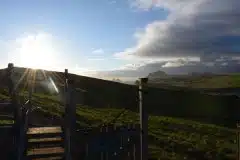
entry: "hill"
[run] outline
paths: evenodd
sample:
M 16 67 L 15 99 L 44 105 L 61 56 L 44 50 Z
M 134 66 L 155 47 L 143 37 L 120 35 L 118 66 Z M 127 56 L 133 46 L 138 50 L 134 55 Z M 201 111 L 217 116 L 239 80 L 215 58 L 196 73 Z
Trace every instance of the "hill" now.
M 184 87 L 188 88 L 199 89 L 213 89 L 232 88 L 240 88 L 240 74 L 225 74 L 219 75 L 221 74 L 201 73 L 192 73 L 194 74 L 184 75 L 169 75 L 163 78 L 158 76 L 155 76 L 155 78 L 150 78 L 150 83 L 155 85 L 156 86 L 160 86 L 161 88 L 161 85 L 166 86 Z
M 152 80 L 160 78 L 162 78 L 162 79 L 167 77 L 167 74 L 165 72 L 161 71 L 157 71 L 157 72 L 150 73 L 148 76 L 148 78 Z
M 181 88 L 155 88 L 149 85 L 147 92 L 144 96 L 146 106 L 149 114 L 160 116 L 167 116 L 187 119 L 216 124 L 230 127 L 234 127 L 240 116 L 240 112 L 239 104 L 240 100 L 237 96 L 210 95 L 204 94 L 198 91 Z M 124 84 L 120 83 L 82 76 L 71 74 L 68 76 L 75 81 L 75 86 L 78 90 L 77 101 L 80 104 L 98 108 L 104 108 L 107 106 L 119 109 L 124 108 L 134 112 L 138 111 L 138 90 L 137 86 Z M 25 71 L 26 74 L 19 85 L 22 91 L 27 91 L 27 82 L 32 82 L 29 77 L 32 75 L 38 75 L 35 82 L 35 88 L 37 93 L 44 94 L 48 96 L 53 95 L 48 89 L 53 85 L 49 79 L 51 77 L 59 91 L 58 98 L 62 101 L 63 86 L 64 80 L 64 73 L 60 72 L 27 70 L 23 68 L 17 68 L 15 76 L 16 81 L 19 81 Z M 4 79 L 4 75 L 2 70 L 1 78 Z M 5 83 L 1 83 L 3 89 Z M 41 82 L 44 76 L 45 81 Z
M 181 159 L 194 160 L 200 160 L 219 159 L 232 160 L 236 159 L 235 157 L 237 149 L 236 144 L 236 131 L 232 129 L 222 127 L 215 125 L 205 123 L 201 123 L 180 118 L 175 118 L 163 116 L 159 116 L 149 115 L 149 136 L 148 140 L 149 144 L 149 156 L 152 158 L 157 158 L 169 160 Z M 61 123 L 61 119 L 63 112 L 62 104 L 56 96 L 52 96 L 41 94 L 33 94 L 33 104 L 38 106 L 41 108 L 30 114 L 30 125 L 58 125 Z M 98 126 L 104 123 L 107 123 L 113 120 L 123 109 L 111 107 L 96 108 L 98 107 L 85 106 L 78 104 L 77 107 L 77 122 L 80 127 L 91 127 Z M 117 125 L 129 123 L 139 123 L 138 113 L 130 110 L 126 110 L 116 121 Z M 0 96 L 0 100 L 6 100 L 9 98 L 6 92 L 1 91 Z M 5 121 L 0 123 L 6 123 Z
M 228 160 L 235 159 L 236 147 L 236 131 L 228 127 L 234 127 L 239 115 L 239 99 L 233 96 L 217 96 L 202 94 L 195 91 L 177 88 L 165 89 L 154 88 L 149 86 L 145 96 L 146 105 L 149 115 L 149 143 L 150 157 L 170 160 L 179 159 L 199 160 L 208 159 L 224 159 Z M 75 86 L 79 89 L 77 105 L 77 122 L 80 127 L 98 126 L 98 125 L 112 121 L 118 114 L 124 110 L 124 113 L 116 120 L 116 124 L 133 123 L 138 123 L 138 106 L 137 95 L 138 91 L 136 86 L 124 84 L 87 77 L 70 74 L 70 78 L 75 80 Z M 41 79 L 45 76 L 44 80 L 47 84 L 51 84 L 49 78 L 51 77 L 62 94 L 63 87 L 63 73 L 59 72 L 43 71 L 36 71 L 38 76 L 35 85 L 37 93 L 33 93 L 33 104 L 41 108 L 30 114 L 30 125 L 56 125 L 60 124 L 63 113 L 63 103 L 61 94 L 53 94 L 41 83 Z M 22 100 L 27 97 L 26 86 L 28 81 L 33 82 L 28 78 L 23 79 L 19 85 L 21 89 L 20 95 Z M 8 94 L 3 82 L 1 83 L 0 96 L 1 101 L 9 100 Z M 26 69 L 19 69 L 15 76 L 16 82 L 21 78 Z M 35 70 L 29 70 L 24 77 L 29 77 Z M 2 70 L 2 79 L 5 78 Z M 84 101 L 78 100 L 83 98 Z

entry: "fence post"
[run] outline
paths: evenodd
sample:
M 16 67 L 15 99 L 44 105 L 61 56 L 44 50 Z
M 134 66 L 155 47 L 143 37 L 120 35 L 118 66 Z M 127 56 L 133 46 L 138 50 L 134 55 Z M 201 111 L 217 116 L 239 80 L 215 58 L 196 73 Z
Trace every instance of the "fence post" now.
M 65 151 L 65 159 L 68 160 L 72 160 L 72 155 L 74 142 L 74 138 L 76 130 L 76 108 L 75 95 L 75 91 L 74 84 L 73 80 L 69 80 L 68 77 L 68 71 L 69 70 L 65 69 L 65 99 L 65 108 L 64 127 Z
M 12 74 L 14 66 L 13 63 L 9 63 L 8 65 L 7 72 L 7 76 L 8 90 L 12 106 L 10 107 L 13 107 L 14 115 L 14 132 L 12 133 L 16 133 L 17 132 L 17 126 L 18 126 L 16 105 L 16 98 L 13 93 L 14 86 L 12 85 L 14 85 L 12 79 Z M 18 145 L 17 147 L 18 142 L 18 138 L 17 134 L 15 134 L 13 138 L 14 150 L 16 154 L 17 152 L 17 151 Z M 13 155 L 14 159 L 16 159 L 17 155 Z
M 64 123 L 64 139 L 65 145 L 64 143 L 65 155 L 65 159 L 67 160 L 71 160 L 70 145 L 70 134 L 69 121 L 69 117 L 68 113 L 69 109 L 69 100 L 70 100 L 68 89 L 68 71 L 69 70 L 65 69 L 65 80 L 64 84 L 65 100 L 65 106 Z
M 148 79 L 149 78 L 140 78 L 139 91 L 139 107 L 140 113 L 139 111 L 140 117 L 140 146 L 141 160 L 147 160 L 148 158 L 148 145 L 147 141 L 148 135 L 148 116 L 146 106 L 147 108 L 146 103 L 144 99 L 145 98 L 144 96 L 146 92 L 146 87 L 145 89 Z
M 239 129 L 240 127 L 239 123 L 237 123 L 237 160 L 240 160 L 240 133 Z
M 13 79 L 13 73 L 14 65 L 13 63 L 9 63 L 8 65 L 7 72 L 8 85 L 10 98 L 11 98 L 12 107 L 14 108 L 14 131 L 15 135 L 14 139 L 14 145 L 16 153 L 16 158 L 14 159 L 21 159 L 23 155 L 23 147 L 24 147 L 23 143 L 24 143 L 22 138 L 21 132 L 23 128 L 22 127 L 22 111 L 18 104 L 17 99 L 16 90 Z

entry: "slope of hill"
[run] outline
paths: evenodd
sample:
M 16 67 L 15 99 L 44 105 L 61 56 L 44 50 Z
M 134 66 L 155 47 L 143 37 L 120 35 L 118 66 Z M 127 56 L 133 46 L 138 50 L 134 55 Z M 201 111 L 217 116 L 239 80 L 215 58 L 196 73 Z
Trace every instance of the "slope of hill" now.
M 157 158 L 169 160 L 181 159 L 194 160 L 222 159 L 227 160 L 234 160 L 237 151 L 235 130 L 214 125 L 176 118 L 161 116 L 156 116 L 150 115 L 149 120 L 149 138 L 148 136 L 150 158 Z M 56 96 L 51 96 L 40 94 L 33 94 L 33 104 L 42 108 L 31 113 L 30 120 L 30 124 L 47 125 L 55 125 L 60 123 L 63 110 L 62 104 Z M 108 108 L 110 107 L 97 108 L 88 106 L 84 106 L 77 104 L 77 114 L 79 127 L 92 127 L 109 122 L 115 118 L 122 110 L 114 107 Z M 135 123 L 139 122 L 138 113 L 126 110 L 116 121 L 116 124 Z M 7 93 L 3 91 L 0 95 L 0 100 L 8 99 Z
M 210 89 L 229 88 L 240 88 L 240 74 L 219 75 L 209 74 L 191 74 L 193 75 L 171 76 L 169 75 L 167 78 L 163 78 L 159 77 L 158 78 L 150 79 L 150 83 L 155 85 L 156 86 L 166 85 L 171 86 L 182 87 L 200 89 Z
M 197 91 L 175 88 L 160 88 L 148 87 L 147 92 L 144 96 L 146 106 L 149 114 L 189 119 L 204 122 L 212 123 L 224 126 L 235 126 L 236 122 L 240 119 L 240 109 L 239 107 L 240 99 L 235 96 L 216 96 L 203 94 Z M 78 90 L 77 101 L 80 104 L 86 105 L 98 108 L 103 108 L 107 106 L 113 107 L 118 109 L 123 108 L 133 111 L 138 111 L 138 91 L 137 86 L 125 84 L 93 78 L 70 74 L 69 77 L 75 81 L 75 86 Z M 63 91 L 64 73 L 47 71 L 38 71 L 36 74 L 42 77 L 51 77 L 59 90 L 59 99 L 61 99 Z M 41 81 L 35 81 L 36 92 L 41 94 L 50 95 L 48 86 L 52 84 L 49 79 L 45 78 L 45 83 L 41 83 Z M 24 79 L 20 82 L 19 87 L 23 90 L 27 90 L 26 84 L 29 80 L 28 76 L 33 73 L 28 72 Z M 17 82 L 26 70 L 24 69 L 18 69 Z
M 166 78 L 167 76 L 168 75 L 164 72 L 162 71 L 158 71 L 156 72 L 150 73 L 148 76 L 148 78 L 152 80 L 160 78 Z
M 235 134 L 235 130 L 227 128 L 221 127 L 219 125 L 231 127 L 235 127 L 235 124 L 239 116 L 239 99 L 233 96 L 212 96 L 198 93 L 194 91 L 175 88 L 169 89 L 161 89 L 148 87 L 145 97 L 146 104 L 149 115 L 149 144 L 150 156 L 152 157 L 170 160 L 177 159 L 202 160 L 203 159 L 235 159 L 236 148 Z M 78 99 L 84 99 L 84 101 L 78 101 L 77 110 L 77 114 L 79 127 L 94 126 L 104 123 L 109 122 L 125 108 L 125 113 L 117 119 L 116 123 L 119 124 L 131 122 L 132 123 L 138 123 L 138 106 L 137 95 L 138 91 L 136 86 L 122 84 L 120 83 L 107 81 L 71 74 L 70 78 L 75 80 L 76 87 L 87 91 L 78 96 Z M 41 84 L 41 79 L 37 80 L 35 86 L 38 92 L 33 95 L 33 104 L 42 107 L 31 114 L 30 119 L 31 124 L 46 125 L 55 125 L 61 123 L 61 116 L 63 113 L 63 104 L 61 95 L 54 95 L 47 92 L 48 88 L 44 90 L 45 86 Z M 61 94 L 63 87 L 63 73 L 59 72 L 55 72 L 45 71 L 46 77 L 52 77 L 58 88 Z M 9 100 L 8 94 L 6 89 L 2 88 L 0 91 L 0 100 Z M 21 99 L 27 96 L 27 91 L 21 91 Z M 23 89 L 28 77 L 18 86 Z M 25 69 L 19 72 L 17 80 L 23 75 Z M 5 79 L 3 73 L 1 78 Z M 45 78 L 47 83 L 49 78 Z

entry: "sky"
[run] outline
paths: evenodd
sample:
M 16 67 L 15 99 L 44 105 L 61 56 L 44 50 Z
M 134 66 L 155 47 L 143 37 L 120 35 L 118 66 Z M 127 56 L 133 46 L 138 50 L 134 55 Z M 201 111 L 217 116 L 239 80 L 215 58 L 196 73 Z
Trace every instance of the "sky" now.
M 63 71 L 67 68 L 73 73 L 98 77 L 106 79 L 110 78 L 133 79 L 147 75 L 152 72 L 162 70 L 170 74 L 186 74 L 190 72 L 222 72 L 227 73 L 240 71 L 240 22 L 239 18 L 240 14 L 240 0 L 234 0 L 135 0 L 20 0 L 0 0 L 0 67 L 5 68 L 9 62 L 13 62 L 17 66 L 40 68 L 51 70 Z

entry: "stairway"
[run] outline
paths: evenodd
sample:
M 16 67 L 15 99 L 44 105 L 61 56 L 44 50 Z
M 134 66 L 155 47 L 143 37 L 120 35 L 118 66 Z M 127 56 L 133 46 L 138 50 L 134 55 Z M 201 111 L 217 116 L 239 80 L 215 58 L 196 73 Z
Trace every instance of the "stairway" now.
M 64 149 L 63 145 L 64 145 L 62 137 L 62 131 L 61 127 L 57 126 L 58 127 L 41 127 L 29 128 L 27 134 L 27 159 L 32 160 L 59 160 L 63 159 L 64 155 Z

